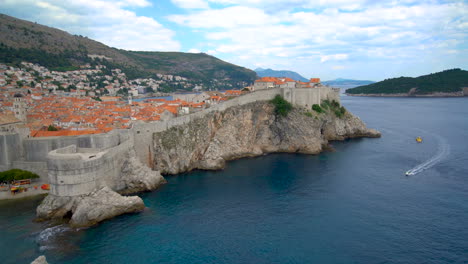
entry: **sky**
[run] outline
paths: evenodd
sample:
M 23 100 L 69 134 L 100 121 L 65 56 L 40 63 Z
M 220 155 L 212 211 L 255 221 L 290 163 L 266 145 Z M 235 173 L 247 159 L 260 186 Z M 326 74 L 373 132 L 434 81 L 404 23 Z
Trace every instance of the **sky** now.
M 346 78 L 378 81 L 388 78 L 407 76 L 414 77 L 452 68 L 468 69 L 468 1 L 460 0 L 250 0 L 0 0 L 0 13 L 61 29 L 73 34 L 86 36 L 112 47 L 130 50 L 161 51 L 203 52 L 229 62 L 251 69 L 259 67 L 295 71 L 307 78 L 318 77 L 324 80 Z

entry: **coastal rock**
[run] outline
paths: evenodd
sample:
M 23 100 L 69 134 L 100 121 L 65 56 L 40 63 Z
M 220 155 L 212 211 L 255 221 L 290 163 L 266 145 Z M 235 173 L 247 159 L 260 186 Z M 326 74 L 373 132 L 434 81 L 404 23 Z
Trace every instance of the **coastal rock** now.
M 314 113 L 305 114 L 307 110 L 296 106 L 286 117 L 275 115 L 274 106 L 267 102 L 256 102 L 245 105 L 230 108 L 222 112 L 213 112 L 200 119 L 196 119 L 187 124 L 173 127 L 165 131 L 153 134 L 154 157 L 153 155 L 154 168 L 162 173 L 175 174 L 196 169 L 214 170 L 223 168 L 226 161 L 246 157 L 258 156 L 265 153 L 282 152 L 313 154 L 320 153 L 328 144 L 328 140 L 341 140 L 354 137 L 379 137 L 380 133 L 375 130 L 368 129 L 361 120 L 348 112 L 341 118 L 336 117 L 334 113 L 330 112 L 320 114 Z
M 161 185 L 167 183 L 163 176 L 157 171 L 153 171 L 148 167 L 144 165 L 138 160 L 136 156 L 135 151 L 132 150 L 128 155 L 128 157 L 122 166 L 121 171 L 121 178 L 126 187 L 124 190 L 119 191 L 119 193 L 124 193 L 126 194 L 139 192 L 144 191 L 151 191 L 157 189 Z
M 137 196 L 125 197 L 113 191 L 107 187 L 104 187 L 87 196 L 82 197 L 77 203 L 70 221 L 70 225 L 74 227 L 79 227 L 90 226 L 102 221 L 123 214 L 141 212 L 144 208 L 144 204 L 142 199 Z
M 122 214 L 138 212 L 144 210 L 144 204 L 142 199 L 137 196 L 125 197 L 113 191 L 107 187 L 103 187 L 87 195 L 76 196 L 72 197 L 61 197 L 53 195 L 48 195 L 37 209 L 37 215 L 39 219 L 57 219 L 70 218 L 70 225 L 74 227 L 80 227 L 91 226 L 99 222 Z
M 40 256 L 37 258 L 32 262 L 30 263 L 33 264 L 48 264 L 48 263 L 45 256 L 43 255 L 41 256 Z
M 158 171 L 153 171 L 149 168 L 141 163 L 136 157 L 135 151 L 132 150 L 127 153 L 123 163 L 120 169 L 120 174 L 115 185 L 119 187 L 118 193 L 105 186 L 100 186 L 90 193 L 85 195 L 71 196 L 61 196 L 50 194 L 43 200 L 36 210 L 37 220 L 53 220 L 58 221 L 69 220 L 70 225 L 75 226 L 91 226 L 101 221 L 121 214 L 137 212 L 143 210 L 144 204 L 142 200 L 138 196 L 130 197 L 126 197 L 119 194 L 126 194 L 144 191 L 150 191 L 155 189 L 166 182 Z

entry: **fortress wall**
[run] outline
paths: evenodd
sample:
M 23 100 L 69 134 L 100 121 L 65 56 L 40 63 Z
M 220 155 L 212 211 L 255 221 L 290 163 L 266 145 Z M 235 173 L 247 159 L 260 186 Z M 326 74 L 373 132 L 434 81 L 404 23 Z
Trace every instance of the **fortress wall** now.
M 96 187 L 107 186 L 114 190 L 119 190 L 124 188 L 123 184 L 120 178 L 121 168 L 124 163 L 128 153 L 133 147 L 132 140 L 127 140 L 119 145 L 99 152 L 95 149 L 78 148 L 74 145 L 52 151 L 47 156 L 48 177 L 51 188 L 50 193 L 59 196 L 73 196 L 86 194 L 92 192 Z
M 0 164 L 4 169 L 1 170 L 8 170 L 11 166 L 14 161 L 20 158 L 21 154 L 21 139 L 19 134 L 15 133 L 0 133 Z
M 82 148 L 91 148 L 104 149 L 116 146 L 122 142 L 130 138 L 130 133 L 125 130 L 114 130 L 105 134 L 86 135 L 78 136 L 52 137 L 34 138 L 29 138 L 24 140 L 23 144 L 25 152 L 25 161 L 37 162 L 41 161 L 46 162 L 48 153 L 53 150 L 66 147 L 70 145 L 75 145 Z
M 334 100 L 340 103 L 340 89 L 338 88 L 331 88 L 325 87 L 321 87 L 317 89 L 321 90 L 320 91 L 321 96 L 321 100 L 330 100 L 330 101 Z
M 164 121 L 158 121 L 146 123 L 144 122 L 136 122 L 133 126 L 133 132 L 135 149 L 137 156 L 141 162 L 151 168 L 152 168 L 153 147 L 152 145 L 153 133 L 164 131 L 172 127 L 186 124 L 194 120 L 205 117 L 208 114 L 217 111 L 223 111 L 231 107 L 242 105 L 258 101 L 270 100 L 280 93 L 280 88 L 273 89 L 269 89 L 252 92 L 229 100 L 219 104 L 213 105 L 211 107 L 195 113 L 178 117 Z

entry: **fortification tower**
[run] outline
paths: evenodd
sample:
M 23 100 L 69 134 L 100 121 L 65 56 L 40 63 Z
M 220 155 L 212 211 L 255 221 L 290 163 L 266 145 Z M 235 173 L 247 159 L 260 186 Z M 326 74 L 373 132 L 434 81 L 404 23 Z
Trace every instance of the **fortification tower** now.
M 24 97 L 22 94 L 18 93 L 14 95 L 14 100 L 13 105 L 15 117 L 20 120 L 24 122 L 28 121 L 27 120 L 26 114 L 26 106 L 24 101 Z

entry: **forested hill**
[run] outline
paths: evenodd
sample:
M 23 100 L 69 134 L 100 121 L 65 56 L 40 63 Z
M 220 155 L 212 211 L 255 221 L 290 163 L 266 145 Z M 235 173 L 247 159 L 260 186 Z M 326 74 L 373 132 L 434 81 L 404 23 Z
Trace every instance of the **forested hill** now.
M 287 77 L 297 81 L 308 82 L 309 80 L 301 75 L 293 71 L 283 70 L 277 70 L 267 69 L 257 68 L 255 70 L 259 77 Z
M 200 81 L 208 86 L 218 84 L 230 84 L 234 86 L 243 86 L 251 83 L 258 77 L 254 71 L 226 62 L 204 53 L 160 52 L 144 52 L 128 51 L 109 47 L 86 37 L 73 35 L 61 30 L 0 14 L 0 63 L 17 63 L 24 61 L 36 63 L 54 70 L 68 70 L 76 68 L 80 65 L 88 63 L 99 63 L 111 68 L 121 68 L 130 79 L 150 77 L 157 73 L 177 75 Z M 92 59 L 87 55 L 100 55 L 98 59 Z
M 402 94 L 406 93 L 409 95 L 427 95 L 438 92 L 447 93 L 461 92 L 463 87 L 468 87 L 468 71 L 457 69 L 451 69 L 414 78 L 408 77 L 402 77 L 389 79 L 379 82 L 346 90 L 346 93 L 353 95 L 354 94 Z

